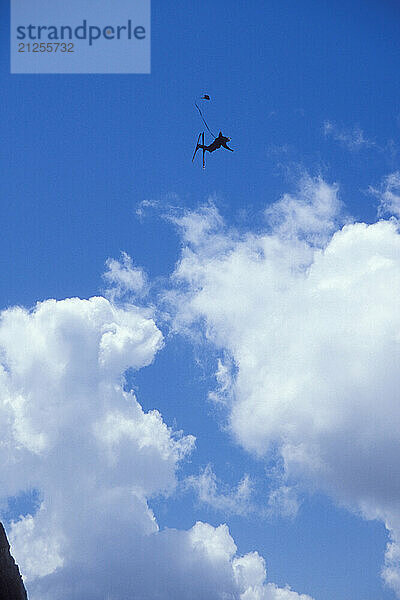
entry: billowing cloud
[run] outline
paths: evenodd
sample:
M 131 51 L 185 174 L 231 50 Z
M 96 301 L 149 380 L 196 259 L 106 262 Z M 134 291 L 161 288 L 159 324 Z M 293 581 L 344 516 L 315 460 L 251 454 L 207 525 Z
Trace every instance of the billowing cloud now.
M 180 464 L 194 449 L 194 437 L 168 428 L 157 410 L 144 412 L 133 392 L 126 389 L 124 370 L 142 368 L 150 364 L 164 342 L 149 310 L 129 305 L 118 307 L 102 296 L 86 300 L 74 298 L 61 301 L 49 300 L 40 303 L 31 311 L 16 306 L 0 314 L 0 411 L 1 445 L 0 495 L 3 499 L 36 489 L 40 500 L 38 508 L 12 523 L 10 534 L 13 553 L 25 576 L 31 600 L 133 600 L 170 600 L 187 597 L 194 599 L 275 600 L 283 598 L 310 600 L 291 591 L 266 583 L 264 561 L 257 553 L 240 557 L 226 524 L 216 527 L 200 522 L 187 531 L 159 530 L 156 519 L 148 503 L 150 498 L 171 495 L 175 489 Z M 110 263 L 109 267 L 117 286 L 125 279 L 115 275 L 120 270 Z M 132 269 L 129 262 L 120 268 Z
M 400 405 L 399 400 L 400 378 L 400 236 L 396 220 L 379 221 L 373 224 L 357 223 L 337 224 L 343 221 L 337 188 L 317 179 L 305 178 L 297 194 L 286 195 L 266 212 L 273 217 L 261 233 L 243 233 L 227 228 L 214 207 L 206 207 L 193 215 L 186 213 L 179 223 L 185 243 L 173 280 L 174 288 L 168 297 L 176 308 L 174 324 L 177 331 L 203 331 L 206 340 L 222 354 L 217 376 L 229 414 L 230 429 L 239 444 L 256 455 L 268 457 L 273 450 L 283 461 L 286 480 L 309 490 L 322 489 L 342 503 L 372 519 L 381 519 L 392 534 L 383 573 L 387 582 L 400 594 L 399 574 L 400 506 Z

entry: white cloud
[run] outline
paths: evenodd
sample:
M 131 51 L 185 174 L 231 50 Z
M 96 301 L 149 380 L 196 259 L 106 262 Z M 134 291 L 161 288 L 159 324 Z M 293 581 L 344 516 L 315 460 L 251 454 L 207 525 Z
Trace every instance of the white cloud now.
M 292 518 L 296 516 L 298 512 L 300 504 L 296 490 L 292 487 L 283 484 L 270 492 L 268 499 L 268 512 L 272 515 L 277 515 Z
M 380 202 L 378 209 L 379 216 L 391 215 L 396 217 L 400 217 L 400 172 L 396 171 L 385 177 L 379 190 L 370 186 L 370 192 L 379 198 Z
M 222 511 L 225 514 L 233 514 L 246 515 L 255 510 L 251 500 L 252 490 L 252 482 L 247 474 L 240 481 L 234 490 L 230 489 L 223 485 L 218 481 L 216 476 L 212 469 L 211 465 L 209 465 L 197 476 L 192 476 L 187 478 L 186 484 L 189 488 L 193 488 L 197 493 L 200 501 L 218 511 Z
M 354 127 L 352 130 L 348 129 L 341 129 L 335 124 L 330 121 L 325 121 L 324 123 L 323 130 L 326 137 L 331 136 L 335 141 L 339 141 L 351 151 L 356 151 L 362 148 L 374 147 L 376 146 L 375 142 L 367 139 L 364 134 L 363 130 L 358 127 Z
M 236 580 L 241 589 L 240 600 L 310 600 L 309 595 L 299 594 L 293 591 L 289 587 L 283 588 L 279 588 L 273 584 L 264 584 L 266 573 L 264 559 L 256 552 L 252 552 L 242 557 L 234 559 L 233 566 Z
M 127 600 L 132 598 L 170 600 L 190 596 L 193 600 L 250 597 L 254 587 L 264 597 L 278 599 L 283 592 L 259 577 L 237 582 L 235 566 L 239 556 L 226 524 L 216 528 L 200 522 L 187 531 L 160 530 L 148 502 L 153 496 L 170 495 L 175 489 L 179 464 L 193 449 L 194 439 L 167 427 L 158 411 L 144 412 L 133 393 L 125 390 L 124 371 L 128 368 L 141 369 L 152 362 L 163 341 L 150 311 L 132 306 L 119 308 L 105 298 L 97 297 L 88 300 L 74 298 L 61 301 L 50 300 L 40 303 L 31 311 L 16 307 L 3 311 L 0 316 L 0 461 L 0 495 L 3 499 L 35 488 L 40 495 L 40 507 L 34 514 L 19 518 L 12 525 L 10 532 L 13 553 L 25 576 L 31 600 L 97 600 Z
M 227 405 L 231 396 L 234 377 L 232 372 L 234 367 L 229 357 L 225 357 L 224 360 L 218 358 L 217 369 L 215 373 L 215 377 L 217 384 L 217 388 L 209 392 L 209 399 L 215 403 L 223 406 Z
M 137 206 L 135 210 L 135 214 L 139 219 L 143 219 L 146 215 L 149 210 L 157 208 L 159 204 L 158 201 L 150 200 L 142 200 Z
M 261 518 L 281 517 L 288 518 L 294 518 L 297 514 L 300 506 L 300 502 L 297 491 L 294 487 L 279 482 L 283 474 L 272 474 L 272 480 L 276 486 L 269 491 L 266 505 L 255 502 L 253 495 L 255 484 L 246 473 L 234 488 L 219 480 L 213 470 L 211 465 L 207 465 L 197 476 L 190 476 L 185 481 L 185 488 L 195 490 L 200 502 L 216 511 L 221 512 L 225 515 L 236 515 L 247 516 L 252 513 L 257 515 Z
M 186 214 L 182 223 L 185 245 L 173 279 L 175 290 L 171 297 L 177 308 L 173 325 L 179 332 L 199 328 L 224 357 L 229 354 L 236 368 L 229 401 L 230 427 L 239 444 L 262 457 L 277 447 L 283 461 L 287 480 L 311 489 L 322 489 L 342 503 L 371 518 L 380 518 L 390 531 L 395 545 L 389 546 L 384 577 L 400 595 L 398 580 L 398 541 L 400 537 L 400 433 L 399 375 L 400 351 L 400 236 L 395 221 L 381 221 L 373 224 L 353 223 L 332 231 L 332 224 L 341 220 L 336 187 L 314 179 L 296 195 L 287 195 L 267 212 L 280 215 L 264 232 L 243 234 L 227 229 L 214 210 L 207 208 L 193 215 L 193 229 L 190 224 L 191 214 Z
M 398 539 L 396 539 L 396 533 L 393 532 L 390 541 L 387 545 L 385 556 L 385 563 L 382 572 L 382 576 L 389 587 L 396 591 L 397 595 L 400 595 L 400 543 Z
M 126 252 L 122 252 L 120 260 L 110 259 L 106 261 L 107 270 L 104 274 L 103 277 L 110 286 L 108 294 L 111 299 L 120 298 L 128 293 L 132 296 L 142 296 L 147 292 L 148 286 L 146 274 L 144 273 L 143 269 L 133 266 L 133 262 L 131 258 Z
M 314 179 L 306 175 L 301 179 L 296 195 L 285 193 L 282 198 L 267 208 L 265 213 L 275 232 L 281 238 L 306 238 L 310 243 L 321 244 L 334 232 L 342 218 L 340 212 L 342 205 L 338 197 L 338 185 L 329 185 L 320 177 Z
M 169 220 L 180 228 L 183 241 L 193 244 L 204 244 L 209 235 L 213 235 L 214 239 L 217 231 L 220 230 L 223 224 L 223 220 L 218 211 L 213 203 L 209 203 L 208 205 L 200 208 L 199 211 L 191 213 L 186 213 L 181 216 L 170 216 Z

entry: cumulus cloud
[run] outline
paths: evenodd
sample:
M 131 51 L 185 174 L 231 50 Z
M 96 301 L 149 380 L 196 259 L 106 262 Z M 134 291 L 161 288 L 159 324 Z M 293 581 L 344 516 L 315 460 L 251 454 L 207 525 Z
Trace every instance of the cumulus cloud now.
M 302 594 L 298 594 L 290 589 L 289 587 L 279 588 L 273 584 L 264 584 L 266 575 L 265 562 L 263 558 L 259 556 L 257 552 L 252 552 L 242 557 L 234 559 L 233 566 L 235 574 L 235 578 L 242 591 L 240 596 L 241 600 L 310 600 L 309 596 Z
M 330 121 L 325 121 L 323 127 L 324 135 L 327 137 L 332 137 L 335 141 L 339 141 L 341 143 L 351 151 L 356 151 L 361 149 L 376 146 L 376 143 L 366 138 L 363 130 L 358 127 L 354 127 L 353 129 L 342 129 Z
M 133 392 L 126 389 L 124 371 L 129 368 L 140 369 L 150 364 L 164 342 L 150 310 L 129 305 L 119 308 L 106 298 L 95 297 L 88 300 L 73 298 L 60 301 L 48 300 L 40 303 L 32 310 L 16 307 L 3 311 L 0 316 L 0 413 L 1 445 L 0 495 L 3 499 L 36 489 L 40 499 L 39 508 L 11 523 L 10 536 L 13 553 L 24 574 L 31 600 L 97 600 L 102 597 L 111 600 L 170 600 L 190 596 L 193 600 L 230 598 L 235 599 L 281 598 L 286 591 L 266 583 L 264 563 L 261 557 L 239 556 L 226 524 L 216 527 L 200 522 L 187 531 L 160 530 L 149 504 L 150 498 L 171 495 L 175 489 L 180 464 L 194 449 L 194 437 L 168 428 L 157 409 L 145 413 Z M 308 598 L 289 591 L 291 599 Z M 112 280 L 118 285 L 125 279 L 114 276 Z
M 372 224 L 350 223 L 332 229 L 342 218 L 337 187 L 315 179 L 306 181 L 305 187 L 295 194 L 285 196 L 267 211 L 268 216 L 277 215 L 261 233 L 241 233 L 228 229 L 214 209 L 205 208 L 193 215 L 186 213 L 181 223 L 185 244 L 173 278 L 174 290 L 170 296 L 176 307 L 174 325 L 178 332 L 196 328 L 225 357 L 229 355 L 236 371 L 231 382 L 228 405 L 230 429 L 238 442 L 249 451 L 263 458 L 276 448 L 283 463 L 287 483 L 295 482 L 310 490 L 322 489 L 342 503 L 371 519 L 381 519 L 391 533 L 392 541 L 388 548 L 384 577 L 400 595 L 398 552 L 400 534 L 400 434 L 399 374 L 400 348 L 400 237 L 396 222 L 389 220 Z

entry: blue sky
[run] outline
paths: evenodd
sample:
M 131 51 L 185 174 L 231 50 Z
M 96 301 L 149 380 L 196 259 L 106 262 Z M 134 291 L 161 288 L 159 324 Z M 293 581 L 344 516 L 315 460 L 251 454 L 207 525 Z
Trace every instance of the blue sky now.
M 160 297 L 173 285 L 169 280 L 186 242 L 165 214 L 195 211 L 212 196 L 226 224 L 239 232 L 261 232 L 264 210 L 295 190 L 304 173 L 338 186 L 345 213 L 360 222 L 375 223 L 380 197 L 369 192 L 370 186 L 380 190 L 385 177 L 399 169 L 400 106 L 399 102 L 400 8 L 397 2 L 372 0 L 338 1 L 295 0 L 247 1 L 152 2 L 152 75 L 9 75 L 9 3 L 1 5 L 0 73 L 2 96 L 0 116 L 1 146 L 0 152 L 1 178 L 0 294 L 2 310 L 15 306 L 33 307 L 37 301 L 78 297 L 82 299 L 104 293 L 105 260 L 126 251 L 147 274 L 152 286 L 147 303 L 158 308 L 156 321 L 166 340 L 151 365 L 126 375 L 144 410 L 159 409 L 167 425 L 196 436 L 196 450 L 178 471 L 180 480 L 194 476 L 210 462 L 218 479 L 233 488 L 246 472 L 254 482 L 254 503 L 264 507 L 270 488 L 265 457 L 257 456 L 229 430 L 227 410 L 215 408 L 206 398 L 215 386 L 216 358 L 233 349 L 218 342 L 195 342 L 181 332 L 171 334 Z M 392 600 L 396 595 L 379 577 L 388 536 L 382 521 L 362 519 L 360 504 L 347 511 L 345 499 L 314 484 L 300 488 L 301 505 L 296 516 L 226 513 L 201 503 L 193 490 L 181 487 L 168 498 L 156 495 L 149 502 L 161 528 L 189 529 L 199 519 L 215 526 L 227 522 L 240 554 L 256 550 L 266 559 L 268 580 L 321 600 Z M 207 170 L 190 160 L 202 124 L 192 102 L 206 91 L 213 99 L 204 109 L 211 127 L 230 135 L 235 153 L 217 152 L 207 158 Z M 12 501 L 6 516 L 8 522 L 33 508 L 25 495 L 23 501 Z M 141 217 L 136 211 L 144 200 L 151 203 Z

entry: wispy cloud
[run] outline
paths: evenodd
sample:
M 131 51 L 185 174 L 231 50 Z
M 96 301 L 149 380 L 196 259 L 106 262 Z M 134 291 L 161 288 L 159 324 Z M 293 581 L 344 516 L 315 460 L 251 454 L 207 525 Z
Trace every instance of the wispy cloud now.
M 136 207 L 135 212 L 136 216 L 140 219 L 144 218 L 147 213 L 149 210 L 158 208 L 159 204 L 159 202 L 154 200 L 142 200 Z
M 207 465 L 205 469 L 197 476 L 192 476 L 186 479 L 186 486 L 195 490 L 201 503 L 208 505 L 215 510 L 224 512 L 226 514 L 231 514 L 246 515 L 255 510 L 251 500 L 253 486 L 249 476 L 245 475 L 240 481 L 235 489 L 231 489 L 227 486 L 222 484 L 217 478 L 211 466 Z
M 328 120 L 324 122 L 323 129 L 324 135 L 333 139 L 341 143 L 351 151 L 357 151 L 363 148 L 377 147 L 375 142 L 367 138 L 366 137 L 362 129 L 356 126 L 352 129 L 341 128 L 331 121 Z
M 109 287 L 106 291 L 107 297 L 113 300 L 117 298 L 123 298 L 127 293 L 131 297 L 140 296 L 144 296 L 148 289 L 147 275 L 142 268 L 133 266 L 132 258 L 125 252 L 121 252 L 121 256 L 119 260 L 109 258 L 106 262 L 107 271 L 102 275 Z
M 281 485 L 281 486 L 271 491 L 268 498 L 267 515 L 293 518 L 297 515 L 300 505 L 300 504 L 297 492 L 294 488 L 287 485 Z
M 369 191 L 379 199 L 378 214 L 379 216 L 390 215 L 400 217 L 400 171 L 396 171 L 386 176 L 381 183 L 380 187 L 376 188 L 370 185 Z

